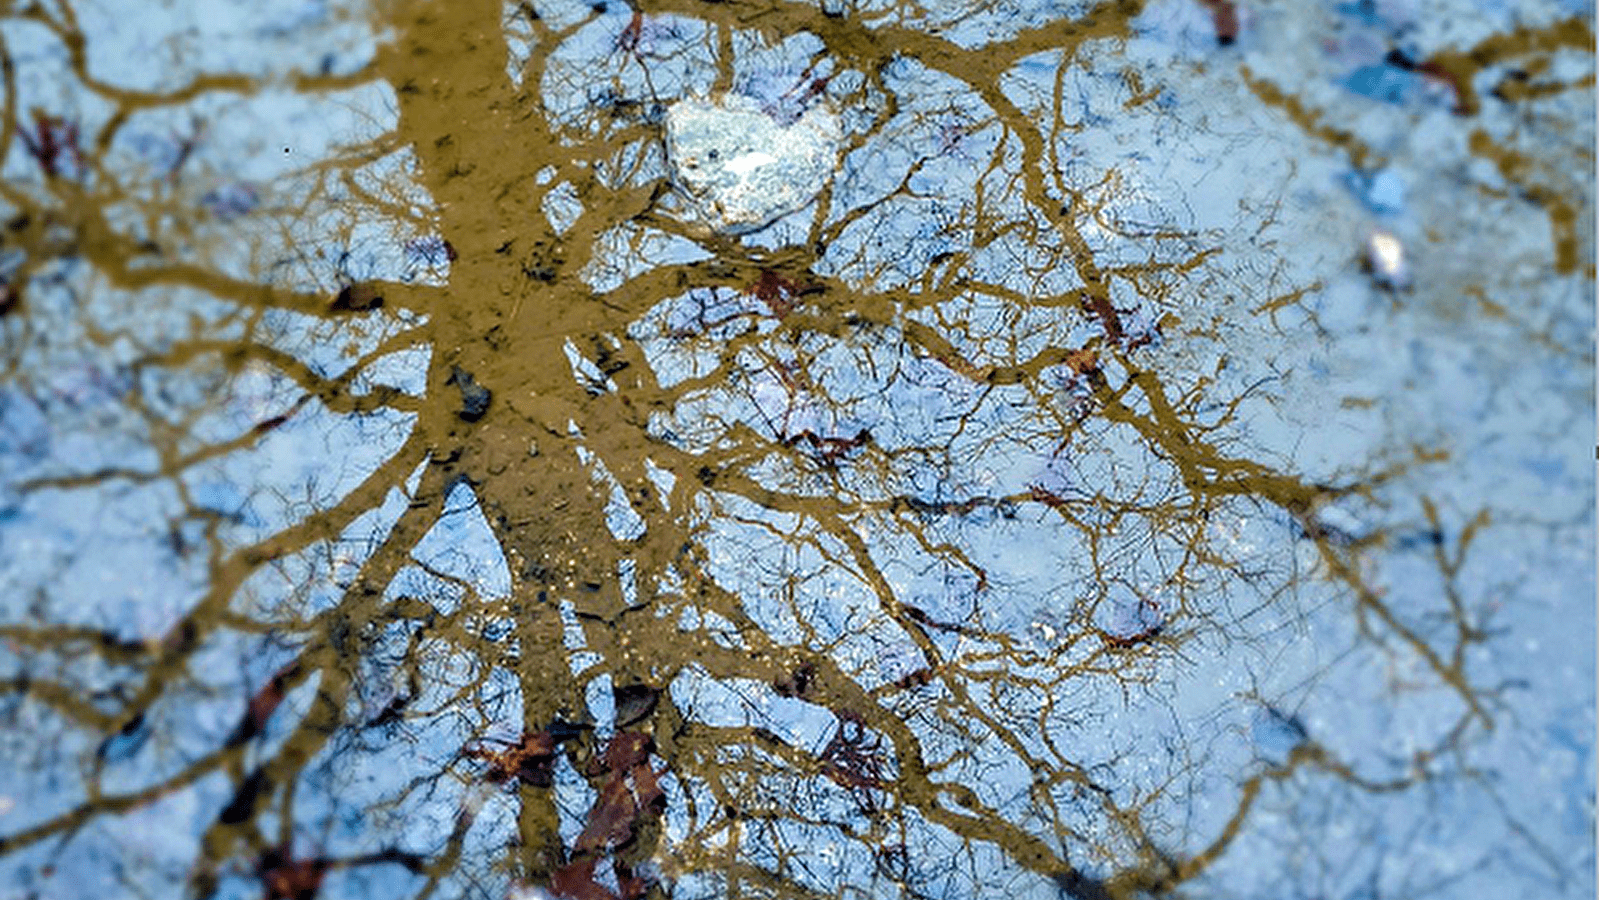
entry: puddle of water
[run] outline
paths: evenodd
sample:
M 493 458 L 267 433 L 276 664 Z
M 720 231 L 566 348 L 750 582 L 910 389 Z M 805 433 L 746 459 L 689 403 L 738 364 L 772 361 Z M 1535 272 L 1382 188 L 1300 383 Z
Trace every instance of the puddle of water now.
M 1198 0 L 1017 5 L 570 3 L 271 4 L 235 25 L 177 6 L 127 22 L 91 5 L 35 7 L 4 17 L 0 427 L 1 882 L 48 897 L 187 891 L 190 896 L 843 897 L 1410 895 L 1422 885 L 1469 884 L 1474 895 L 1591 896 L 1593 648 L 1592 14 L 1547 2 L 1503 23 L 1463 0 L 1435 21 L 1403 2 L 1285 10 Z M 665 136 L 674 102 L 731 93 L 778 124 L 837 113 L 836 164 L 753 232 L 708 229 L 673 183 Z

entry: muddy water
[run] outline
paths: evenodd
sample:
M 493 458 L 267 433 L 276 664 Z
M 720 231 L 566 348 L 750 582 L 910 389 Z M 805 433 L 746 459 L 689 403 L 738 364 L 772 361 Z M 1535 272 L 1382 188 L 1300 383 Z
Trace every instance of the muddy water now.
M 1592 697 L 1591 583 L 1592 22 L 1552 7 L 1528 22 L 1445 31 L 1398 6 L 1311 12 L 1192 2 L 932 7 L 671 2 L 627 7 L 473 1 L 291 11 L 250 33 L 257 49 L 200 71 L 121 72 L 119 24 L 61 7 L 15 12 L 7 22 L 3 471 L 7 740 L 0 859 L 25 896 L 145 895 L 639 897 L 1295 896 L 1438 883 L 1575 893 L 1590 885 Z M 673 190 L 662 134 L 670 103 L 727 91 L 748 96 L 782 122 L 825 104 L 844 124 L 837 169 L 812 204 L 749 236 L 715 234 Z M 1496 782 L 1531 755 L 1554 759 L 1516 800 Z M 1404 244 L 1403 277 L 1362 250 L 1378 231 Z M 1373 98 L 1349 75 L 1377 66 L 1390 87 Z

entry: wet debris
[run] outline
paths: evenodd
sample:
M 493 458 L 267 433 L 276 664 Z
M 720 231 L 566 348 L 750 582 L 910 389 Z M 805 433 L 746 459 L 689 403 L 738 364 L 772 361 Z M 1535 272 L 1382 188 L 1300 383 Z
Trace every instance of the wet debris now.
M 437 235 L 426 235 L 405 241 L 404 250 L 406 259 L 411 265 L 432 268 L 440 268 L 458 259 L 458 253 L 449 241 Z
M 446 383 L 457 387 L 461 394 L 462 404 L 457 413 L 462 420 L 469 422 L 477 422 L 486 414 L 492 399 L 492 393 L 489 389 L 478 384 L 472 374 L 455 365 Z
M 831 780 L 852 793 L 864 812 L 873 812 L 877 808 L 871 791 L 884 789 L 891 779 L 883 760 L 885 750 L 882 738 L 870 730 L 860 716 L 846 710 L 838 714 L 838 726 L 831 739 L 818 756 L 822 766 L 822 772 Z
M 1074 376 L 1082 376 L 1099 372 L 1100 364 L 1097 351 L 1091 348 L 1081 348 L 1068 351 L 1066 355 L 1064 362 Z
M 785 674 L 774 681 L 771 686 L 782 697 L 803 698 L 816 679 L 817 673 L 815 666 L 808 662 L 801 662 L 793 668 L 791 672 Z
M 620 730 L 629 728 L 641 722 L 653 713 L 658 703 L 660 691 L 653 687 L 642 684 L 620 686 L 613 690 L 615 727 Z
M 1096 627 L 1095 631 L 1106 647 L 1115 650 L 1129 650 L 1158 639 L 1165 633 L 1167 614 L 1159 600 L 1135 595 L 1123 598 L 1113 606 L 1106 627 Z
M 868 445 L 872 440 L 871 430 L 862 428 L 852 437 L 840 437 L 820 435 L 809 429 L 784 437 L 782 442 L 784 446 L 792 448 L 802 448 L 808 451 L 811 457 L 829 468 L 836 467 L 852 453 Z
M 1384 64 L 1394 70 L 1406 73 L 1412 73 L 1426 84 L 1441 86 L 1453 100 L 1452 111 L 1457 115 L 1471 115 L 1473 100 L 1468 83 L 1463 83 L 1460 74 L 1442 62 L 1435 60 L 1415 61 L 1404 49 L 1394 48 L 1383 59 Z
M 567 900 L 637 900 L 647 895 L 651 883 L 614 854 L 634 843 L 647 818 L 657 817 L 664 810 L 667 799 L 649 759 L 655 748 L 652 737 L 642 732 L 620 732 L 611 739 L 602 754 L 590 762 L 583 774 L 598 781 L 597 796 L 586 816 L 582 832 L 573 843 L 570 860 L 550 875 L 549 894 Z M 615 890 L 600 880 L 600 865 L 607 861 Z M 633 696 L 644 697 L 645 691 L 634 691 Z M 648 689 L 652 699 L 659 693 Z
M 286 411 L 277 415 L 271 416 L 256 423 L 251 429 L 252 433 L 258 435 L 265 434 L 274 430 L 285 424 L 311 401 L 312 396 L 308 394 L 302 396 Z
M 560 868 L 551 875 L 550 890 L 554 896 L 563 900 L 639 900 L 648 892 L 648 883 L 620 864 L 613 865 L 619 891 L 613 891 L 599 882 L 596 875 L 599 859 L 580 859 Z
M 384 303 L 383 292 L 379 286 L 370 282 L 358 282 L 344 286 L 338 293 L 330 305 L 332 311 L 362 312 L 381 307 Z
M 1028 485 L 1028 498 L 1054 509 L 1068 508 L 1071 504 L 1070 500 L 1061 494 L 1041 484 L 1032 483 Z

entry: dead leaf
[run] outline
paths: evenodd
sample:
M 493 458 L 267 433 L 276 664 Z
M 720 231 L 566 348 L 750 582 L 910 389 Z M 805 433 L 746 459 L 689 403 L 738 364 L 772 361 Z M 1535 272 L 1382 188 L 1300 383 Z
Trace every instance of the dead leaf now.
M 240 723 L 226 741 L 224 746 L 231 747 L 245 742 L 259 735 L 267 722 L 285 697 L 288 689 L 300 670 L 300 664 L 298 659 L 281 668 L 248 702 L 246 711 Z
M 521 740 L 501 751 L 494 751 L 483 748 L 471 748 L 464 751 L 467 756 L 487 761 L 490 766 L 485 778 L 494 783 L 503 783 L 515 780 L 531 786 L 548 787 L 553 783 L 553 768 L 558 741 L 549 731 L 525 733 Z
M 590 858 L 572 862 L 556 870 L 552 875 L 549 887 L 556 896 L 570 900 L 622 900 L 616 894 L 594 880 L 594 876 L 597 860 Z

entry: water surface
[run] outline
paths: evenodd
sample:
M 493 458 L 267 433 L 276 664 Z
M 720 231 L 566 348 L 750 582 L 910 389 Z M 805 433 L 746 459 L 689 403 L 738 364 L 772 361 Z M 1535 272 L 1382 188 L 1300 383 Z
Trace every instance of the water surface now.
M 975 2 L 300 2 L 2 4 L 0 297 L 0 897 L 698 898 L 1585 897 L 1594 892 L 1593 9 L 1582 2 L 1487 3 Z M 782 126 L 820 108 L 840 118 L 838 162 L 812 203 L 751 234 L 718 234 L 672 184 L 663 131 L 674 102 L 729 94 L 747 98 Z

